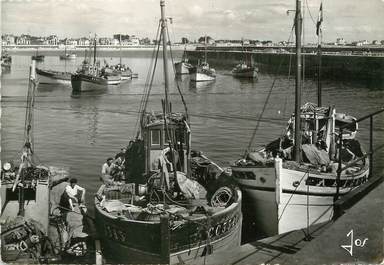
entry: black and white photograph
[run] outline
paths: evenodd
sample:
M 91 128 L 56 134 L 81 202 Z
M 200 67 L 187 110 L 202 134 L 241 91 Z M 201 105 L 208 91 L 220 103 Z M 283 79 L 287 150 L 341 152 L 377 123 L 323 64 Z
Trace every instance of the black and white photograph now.
M 0 141 L 0 264 L 95 264 L 253 265 L 384 264 L 384 0 L 269 0 L 0 0 L 1 60 Z

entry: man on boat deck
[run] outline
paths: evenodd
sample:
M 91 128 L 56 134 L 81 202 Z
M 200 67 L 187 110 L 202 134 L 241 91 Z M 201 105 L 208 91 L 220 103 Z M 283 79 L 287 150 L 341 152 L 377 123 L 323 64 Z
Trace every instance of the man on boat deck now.
M 85 194 L 85 189 L 77 185 L 77 180 L 76 178 L 72 178 L 70 181 L 70 184 L 66 186 L 65 191 L 65 192 L 68 197 L 69 205 L 71 210 L 74 210 L 73 206 L 73 202 L 80 204 L 80 203 L 84 202 Z
M 104 164 L 103 164 L 101 172 L 101 179 L 104 183 L 105 184 L 113 184 L 113 182 L 114 180 L 112 175 L 111 175 L 113 167 L 112 161 L 113 163 L 113 158 L 109 157 L 111 158 L 108 158 Z

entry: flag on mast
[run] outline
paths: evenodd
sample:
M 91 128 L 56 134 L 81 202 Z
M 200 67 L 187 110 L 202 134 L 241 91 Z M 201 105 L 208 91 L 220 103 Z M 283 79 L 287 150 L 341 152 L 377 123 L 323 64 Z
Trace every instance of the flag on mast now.
M 318 37 L 320 30 L 321 24 L 323 20 L 323 11 L 322 4 L 321 2 L 320 6 L 318 18 L 316 28 L 316 34 Z

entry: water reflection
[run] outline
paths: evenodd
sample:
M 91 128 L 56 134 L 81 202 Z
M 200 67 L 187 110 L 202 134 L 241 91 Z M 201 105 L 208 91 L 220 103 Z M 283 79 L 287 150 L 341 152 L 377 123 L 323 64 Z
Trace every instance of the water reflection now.
M 98 128 L 98 123 L 100 96 L 87 97 L 80 95 L 73 95 L 72 93 L 70 104 L 70 109 L 74 111 L 75 117 L 81 119 L 85 119 L 87 123 L 87 128 L 85 132 L 87 136 L 88 143 L 92 145 L 96 143 Z M 78 128 L 79 132 L 84 132 L 84 128 Z
M 196 93 L 198 93 L 202 91 L 211 90 L 215 87 L 215 80 L 211 80 L 213 81 L 196 82 L 190 82 L 190 90 Z

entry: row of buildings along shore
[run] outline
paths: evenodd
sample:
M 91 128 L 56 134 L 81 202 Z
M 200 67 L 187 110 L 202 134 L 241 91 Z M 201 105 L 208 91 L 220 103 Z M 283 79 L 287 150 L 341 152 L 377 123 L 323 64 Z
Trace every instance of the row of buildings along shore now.
M 3 47 L 25 47 L 29 46 L 34 47 L 38 46 L 47 47 L 62 47 L 67 46 L 75 48 L 76 47 L 83 47 L 93 45 L 94 39 L 93 37 L 65 38 L 60 39 L 57 35 L 52 35 L 44 37 L 25 34 L 18 36 L 11 34 L 5 34 L 1 36 L 1 43 Z M 183 45 L 188 44 L 193 45 L 206 43 L 211 46 L 226 47 L 248 45 L 259 47 L 272 46 L 294 46 L 294 43 L 287 43 L 286 41 L 274 42 L 267 40 L 252 40 L 248 39 L 234 40 L 228 40 L 222 39 L 216 40 L 209 36 L 204 36 L 192 41 L 184 37 L 177 43 Z M 136 46 L 151 45 L 156 44 L 156 40 L 152 40 L 147 37 L 141 38 L 135 35 L 119 34 L 114 34 L 113 37 L 97 37 L 97 45 L 104 46 L 127 46 L 125 47 Z M 371 41 L 365 40 L 350 42 L 345 41 L 343 38 L 337 38 L 335 42 L 327 43 L 325 44 L 329 46 L 354 46 L 358 47 L 363 46 L 369 46 L 373 47 L 378 46 L 384 46 L 384 40 L 375 40 Z

